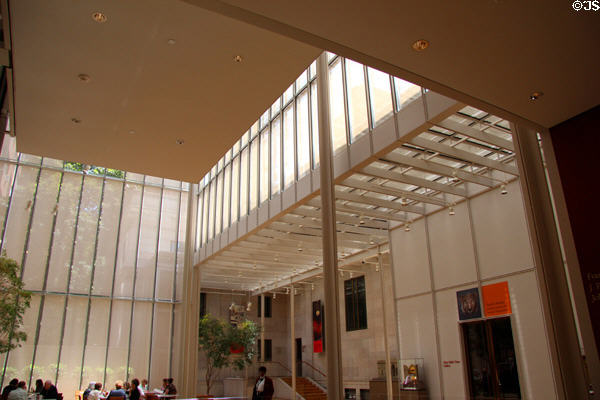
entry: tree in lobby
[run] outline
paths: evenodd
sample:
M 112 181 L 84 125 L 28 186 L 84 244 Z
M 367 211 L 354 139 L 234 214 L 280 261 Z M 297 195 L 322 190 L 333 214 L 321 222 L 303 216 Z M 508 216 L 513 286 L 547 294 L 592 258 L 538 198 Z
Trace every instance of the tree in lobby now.
M 20 268 L 17 262 L 7 257 L 4 253 L 0 258 L 0 354 L 5 353 L 18 346 L 27 339 L 26 333 L 21 329 L 23 324 L 23 316 L 26 310 L 30 305 L 31 293 L 27 291 L 23 290 L 23 282 L 18 275 Z
M 255 354 L 255 347 L 256 339 L 259 333 L 259 328 L 254 322 L 246 320 L 237 325 L 233 325 L 221 319 L 216 318 L 206 314 L 199 322 L 199 348 L 205 355 L 207 362 L 205 378 L 206 386 L 206 394 L 209 395 L 211 390 L 212 384 L 219 370 L 230 366 L 239 370 L 252 363 L 252 359 Z

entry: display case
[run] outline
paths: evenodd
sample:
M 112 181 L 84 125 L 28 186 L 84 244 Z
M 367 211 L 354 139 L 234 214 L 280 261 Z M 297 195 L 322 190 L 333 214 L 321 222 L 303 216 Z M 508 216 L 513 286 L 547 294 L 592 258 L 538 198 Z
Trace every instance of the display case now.
M 411 359 L 401 359 L 398 363 L 398 369 L 400 373 L 400 390 L 411 390 L 416 391 L 425 389 L 424 378 L 424 359 L 420 358 L 413 358 Z

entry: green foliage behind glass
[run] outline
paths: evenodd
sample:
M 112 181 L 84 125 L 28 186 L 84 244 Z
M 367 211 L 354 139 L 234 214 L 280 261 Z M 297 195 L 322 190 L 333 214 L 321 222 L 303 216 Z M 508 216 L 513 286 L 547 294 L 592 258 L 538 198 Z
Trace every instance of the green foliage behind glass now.
M 23 290 L 23 283 L 19 276 L 20 267 L 16 261 L 9 258 L 3 253 L 0 257 L 0 354 L 5 353 L 18 346 L 27 339 L 26 333 L 22 330 L 23 324 L 23 316 L 26 310 L 30 305 L 31 293 L 27 291 Z

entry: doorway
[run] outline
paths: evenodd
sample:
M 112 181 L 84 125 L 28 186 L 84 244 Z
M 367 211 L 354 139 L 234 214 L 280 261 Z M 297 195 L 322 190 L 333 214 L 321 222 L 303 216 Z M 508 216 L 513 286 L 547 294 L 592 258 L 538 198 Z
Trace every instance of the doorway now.
M 465 352 L 469 386 L 470 399 L 476 400 L 521 399 L 520 386 L 513 340 L 511 322 L 509 317 L 472 322 L 461 324 Z
M 298 376 L 302 376 L 302 363 L 303 365 L 302 358 L 302 339 L 300 338 L 296 338 L 296 375 Z

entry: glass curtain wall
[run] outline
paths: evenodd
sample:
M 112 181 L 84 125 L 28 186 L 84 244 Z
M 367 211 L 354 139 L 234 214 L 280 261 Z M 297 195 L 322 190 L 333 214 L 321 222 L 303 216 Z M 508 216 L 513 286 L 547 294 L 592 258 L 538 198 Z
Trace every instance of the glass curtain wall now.
M 316 70 L 314 61 L 253 125 L 199 183 L 199 191 L 197 199 L 199 212 L 195 243 L 197 250 L 224 230 L 262 204 L 271 199 L 319 166 L 318 109 Z M 329 53 L 330 103 L 331 131 L 333 150 L 337 152 L 370 132 L 383 121 L 422 95 L 423 88 L 355 62 Z M 232 168 L 231 179 L 230 198 L 218 196 L 218 187 L 224 176 L 226 186 L 230 180 L 227 170 L 228 165 Z M 220 217 L 223 213 L 222 220 L 215 221 L 214 214 Z
M 170 376 L 177 362 L 175 337 L 181 324 L 178 304 L 181 300 L 187 207 L 189 183 L 147 176 L 111 169 L 21 154 L 15 151 L 15 139 L 6 135 L 0 159 L 0 250 L 19 262 L 26 289 L 34 293 L 24 319 L 27 341 L 20 347 L 0 357 L 2 386 L 15 377 L 26 381 L 30 388 L 37 378 L 53 380 L 65 397 L 71 398 L 77 390 L 91 381 L 103 382 L 105 387 L 112 387 L 115 381 L 148 378 L 152 387 L 160 387 L 162 378 Z

